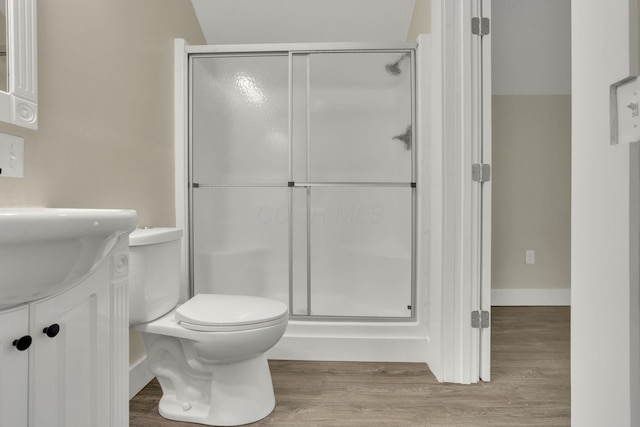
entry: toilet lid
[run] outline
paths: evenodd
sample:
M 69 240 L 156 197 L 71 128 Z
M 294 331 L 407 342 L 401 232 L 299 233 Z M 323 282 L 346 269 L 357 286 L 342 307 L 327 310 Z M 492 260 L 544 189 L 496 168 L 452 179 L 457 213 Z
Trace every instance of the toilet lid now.
M 287 306 L 279 301 L 260 297 L 216 294 L 197 294 L 175 310 L 175 319 L 183 326 L 188 329 L 203 329 L 200 327 L 233 327 L 269 323 L 287 316 L 288 312 Z

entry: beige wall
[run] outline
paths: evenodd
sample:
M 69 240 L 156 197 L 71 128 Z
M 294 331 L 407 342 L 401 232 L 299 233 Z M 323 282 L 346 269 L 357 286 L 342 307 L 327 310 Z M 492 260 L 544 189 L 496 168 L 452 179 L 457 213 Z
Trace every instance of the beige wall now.
M 0 206 L 29 206 L 107 208 L 128 208 L 137 210 L 141 225 L 174 225 L 173 177 L 173 38 L 180 37 L 195 45 L 205 41 L 189 0 L 103 0 L 81 1 L 59 0 L 54 2 L 39 2 L 39 131 L 30 131 L 0 123 L 0 132 L 23 136 L 25 140 L 25 179 L 0 178 Z
M 492 105 L 493 154 L 492 249 L 492 289 L 561 289 L 570 287 L 570 270 L 571 136 L 571 95 L 494 95 Z M 536 250 L 536 264 L 525 265 L 524 256 L 527 249 Z
M 416 0 L 410 26 L 407 37 L 407 40 L 413 41 L 417 39 L 418 35 L 430 33 L 431 15 L 430 13 L 431 9 L 430 0 Z
M 203 36 L 189 0 L 102 0 L 82 1 L 59 0 L 38 2 L 39 34 L 39 130 L 31 131 L 0 123 L 0 132 L 23 136 L 25 140 L 25 175 L 24 179 L 0 178 L 0 206 L 33 206 L 99 208 L 126 208 L 138 210 L 140 225 L 168 226 L 175 225 L 173 163 L 173 38 L 184 38 L 191 44 L 204 44 Z M 139 334 L 131 334 L 130 358 L 135 362 L 144 354 Z
M 570 214 L 571 192 L 571 0 L 494 0 L 491 5 L 492 81 L 492 161 L 493 165 L 492 198 L 492 286 L 496 303 L 567 303 L 570 295 L 571 253 L 571 221 Z M 525 265 L 525 250 L 535 250 L 535 265 Z M 546 290 L 537 292 L 498 292 L 504 290 Z M 544 22 L 544 37 L 540 37 L 540 22 Z M 520 16 L 534 17 L 527 21 L 521 21 Z

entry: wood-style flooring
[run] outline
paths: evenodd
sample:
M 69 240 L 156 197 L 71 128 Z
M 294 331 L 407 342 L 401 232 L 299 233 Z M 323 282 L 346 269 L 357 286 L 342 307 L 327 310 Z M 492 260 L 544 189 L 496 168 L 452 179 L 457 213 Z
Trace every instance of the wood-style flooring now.
M 270 361 L 277 404 L 275 410 L 266 418 L 249 426 L 285 426 L 289 427 L 342 426 L 558 426 L 570 426 L 570 309 L 566 307 L 494 307 L 492 313 L 492 382 L 471 385 L 439 384 L 424 364 L 392 363 Z M 130 425 L 138 427 L 181 427 L 198 425 L 165 420 L 157 414 L 157 404 L 162 393 L 155 379 L 130 401 Z

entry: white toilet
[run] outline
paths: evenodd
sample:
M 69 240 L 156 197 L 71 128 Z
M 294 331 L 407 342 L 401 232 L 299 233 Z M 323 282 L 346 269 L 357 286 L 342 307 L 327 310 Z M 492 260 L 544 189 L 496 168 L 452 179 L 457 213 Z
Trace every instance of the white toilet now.
M 159 414 L 173 420 L 221 426 L 241 425 L 257 421 L 267 416 L 275 406 L 273 387 L 265 352 L 276 344 L 283 335 L 288 323 L 288 310 L 286 305 L 276 300 L 250 296 L 199 294 L 178 306 L 180 286 L 180 241 L 183 231 L 173 228 L 136 229 L 130 236 L 130 323 L 143 334 L 149 369 L 157 378 L 164 393 L 159 403 Z

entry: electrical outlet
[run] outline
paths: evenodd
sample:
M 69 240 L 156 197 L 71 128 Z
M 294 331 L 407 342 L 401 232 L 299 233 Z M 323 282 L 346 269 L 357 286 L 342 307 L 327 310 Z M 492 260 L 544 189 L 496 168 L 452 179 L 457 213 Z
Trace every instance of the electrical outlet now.
M 525 253 L 525 264 L 529 264 L 530 265 L 535 264 L 535 251 L 533 250 L 526 250 Z
M 24 139 L 20 137 L 0 133 L 0 177 L 6 177 L 23 178 L 24 174 Z

